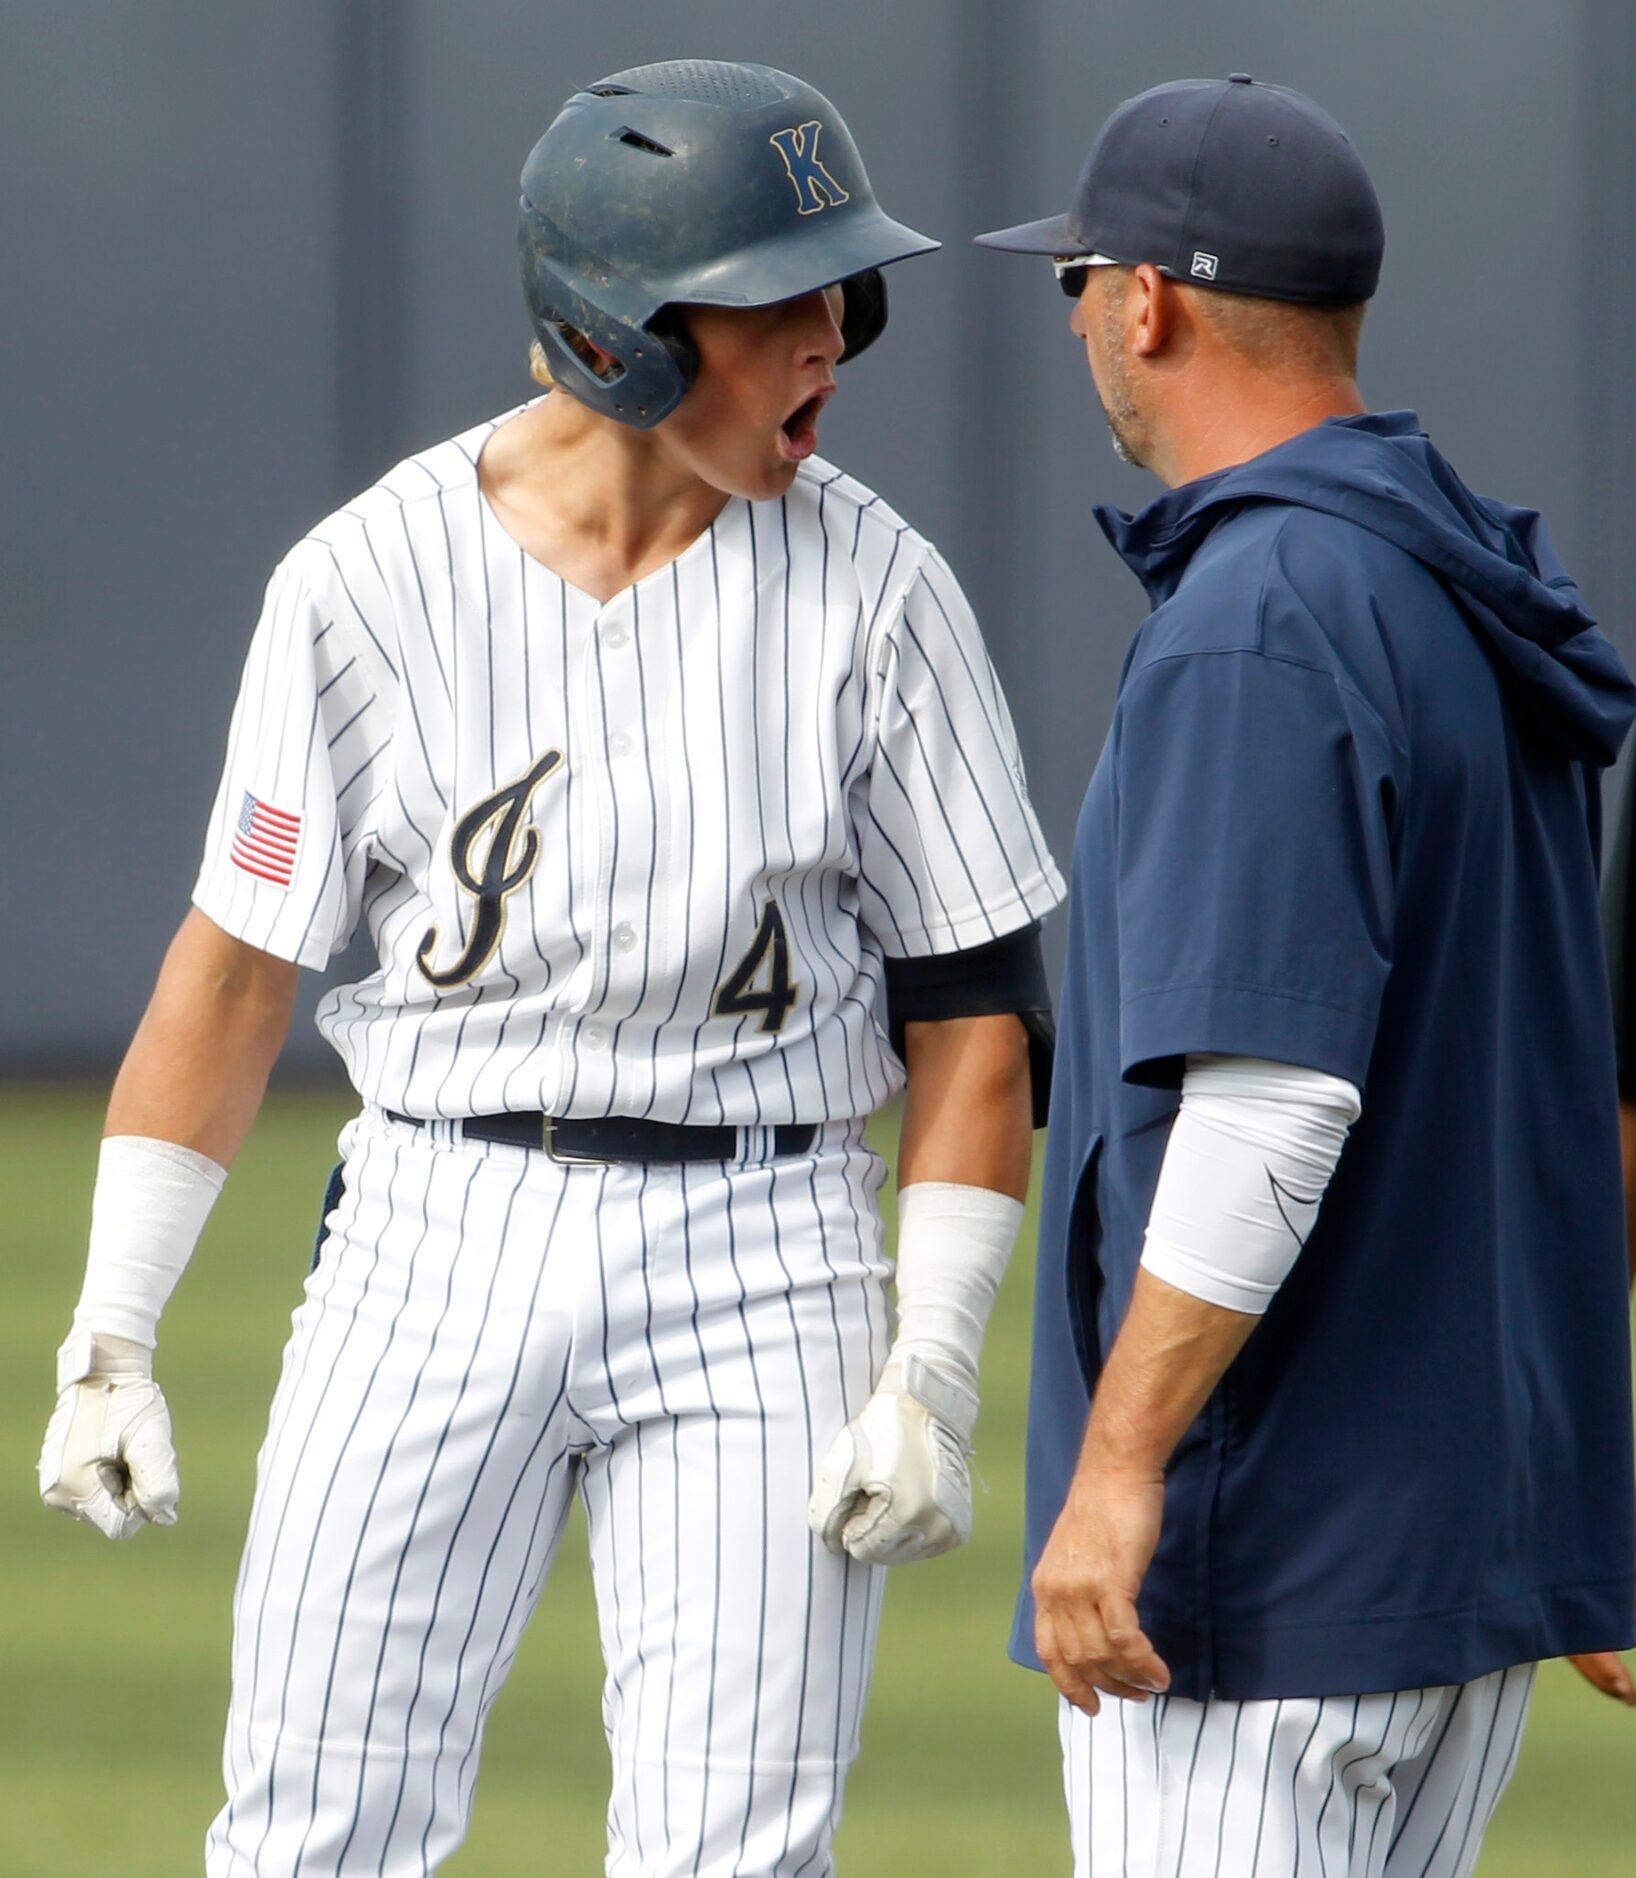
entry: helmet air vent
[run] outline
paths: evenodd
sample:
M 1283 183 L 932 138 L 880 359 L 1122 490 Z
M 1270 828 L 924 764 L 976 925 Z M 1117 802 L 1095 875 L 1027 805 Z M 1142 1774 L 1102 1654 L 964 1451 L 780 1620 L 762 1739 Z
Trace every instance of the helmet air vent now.
M 624 144 L 652 155 L 669 158 L 675 155 L 674 150 L 628 125 L 611 134 Z

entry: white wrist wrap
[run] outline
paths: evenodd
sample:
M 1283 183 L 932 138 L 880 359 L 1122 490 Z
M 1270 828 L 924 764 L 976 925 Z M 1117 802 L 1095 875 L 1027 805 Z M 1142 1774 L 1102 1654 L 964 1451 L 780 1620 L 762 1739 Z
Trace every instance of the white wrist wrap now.
M 929 1356 L 944 1356 L 966 1382 L 975 1387 L 980 1349 L 987 1321 L 1023 1216 L 1023 1203 L 990 1189 L 943 1182 L 920 1182 L 900 1190 L 896 1267 L 898 1321 L 895 1354 L 918 1348 Z
M 986 1322 L 1023 1213 L 1022 1204 L 989 1189 L 925 1181 L 900 1190 L 897 1256 L 898 1332 L 875 1390 L 861 1412 L 835 1437 L 816 1470 L 808 1521 L 830 1550 L 878 1566 L 931 1558 L 965 1542 L 972 1530 L 972 1494 L 967 1458 L 978 1413 L 977 1364 Z
M 1263 1314 L 1294 1264 L 1312 1228 L 1350 1128 L 1361 1110 L 1356 1087 L 1322 1072 L 1255 1059 L 1189 1055 L 1182 1086 L 1182 1099 L 1168 1142 L 1147 1226 L 1141 1264 L 1160 1279 L 1208 1303 L 1245 1314 Z
M 158 1319 L 192 1253 L 210 1211 L 227 1177 L 225 1169 L 197 1152 L 169 1142 L 142 1137 L 110 1137 L 102 1142 L 94 1193 L 86 1274 L 70 1337 L 59 1354 L 59 1388 L 95 1366 L 90 1341 L 97 1336 L 126 1339 L 152 1350 Z M 83 1365 L 66 1378 L 62 1371 Z
M 974 1389 L 935 1368 L 913 1348 L 904 1351 L 901 1346 L 883 1372 L 879 1386 L 883 1389 L 896 1389 L 911 1397 L 955 1432 L 964 1448 L 969 1452 L 980 1406 L 979 1399 Z

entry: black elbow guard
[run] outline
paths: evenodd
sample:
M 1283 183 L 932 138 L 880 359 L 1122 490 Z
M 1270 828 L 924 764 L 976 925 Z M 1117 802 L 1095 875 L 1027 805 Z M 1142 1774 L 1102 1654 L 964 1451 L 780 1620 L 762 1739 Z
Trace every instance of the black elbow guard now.
M 1040 925 L 1037 921 L 995 940 L 961 951 L 916 958 L 886 958 L 885 963 L 888 1030 L 892 1046 L 901 1059 L 905 1053 L 905 1025 L 911 1023 L 1010 1013 L 1018 1016 L 1028 1034 L 1034 1127 L 1046 1125 L 1055 1037 L 1054 1019 L 1040 940 Z

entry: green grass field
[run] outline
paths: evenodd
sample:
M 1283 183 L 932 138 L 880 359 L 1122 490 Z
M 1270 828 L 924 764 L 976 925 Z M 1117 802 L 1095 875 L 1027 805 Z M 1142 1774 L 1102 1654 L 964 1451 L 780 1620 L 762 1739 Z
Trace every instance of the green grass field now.
M 184 1485 L 182 1523 L 119 1549 L 37 1505 L 33 1466 L 52 1395 L 52 1357 L 77 1294 L 102 1095 L 91 1091 L 0 1087 L 0 1234 L 6 1290 L 0 1433 L 0 1878 L 180 1878 L 199 1871 L 202 1830 L 216 1807 L 231 1590 L 259 1441 L 289 1312 L 296 1302 L 345 1096 L 280 1094 L 270 1100 L 165 1324 L 160 1369 L 174 1412 Z M 1057 1777 L 1053 1694 L 1043 1679 L 1013 1669 L 1003 1657 L 1020 1531 L 1020 1468 L 1030 1274 L 1020 1255 L 990 1335 L 979 1468 L 986 1482 L 975 1541 L 960 1555 L 893 1574 L 862 1760 L 852 1779 L 837 1858 L 846 1878 L 1062 1878 L 1069 1870 Z M 453 1878 L 591 1877 L 600 1872 L 606 1763 L 597 1711 L 599 1673 L 582 1539 L 572 1532 L 491 1727 L 471 1838 L 447 1870 Z M 1479 1866 L 1485 1878 L 1602 1878 L 1636 1871 L 1636 1720 L 1553 1664 L 1543 1674 L 1521 1767 Z

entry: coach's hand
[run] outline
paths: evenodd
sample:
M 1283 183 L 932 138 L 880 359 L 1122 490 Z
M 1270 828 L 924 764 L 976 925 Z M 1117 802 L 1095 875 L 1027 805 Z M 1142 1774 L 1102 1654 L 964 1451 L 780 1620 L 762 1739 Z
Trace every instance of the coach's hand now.
M 830 1550 L 870 1564 L 891 1565 L 935 1557 L 966 1542 L 972 1530 L 972 1495 L 967 1459 L 978 1410 L 976 1391 L 948 1366 L 935 1366 L 916 1352 L 894 1351 L 868 1404 L 835 1438 L 819 1467 L 809 1505 L 809 1523 Z
M 1036 1608 L 1035 1638 L 1038 1655 L 1064 1697 L 1090 1715 L 1097 1714 L 1103 1693 L 1138 1701 L 1168 1688 L 1170 1673 L 1141 1629 L 1135 1601 L 1158 1540 L 1164 1497 L 1163 1473 L 1093 1473 L 1082 1467 L 1031 1579 Z
M 1621 1655 L 1615 1652 L 1592 1653 L 1571 1655 L 1565 1659 L 1596 1689 L 1630 1707 L 1636 1707 L 1636 1685 Z
M 46 1505 L 89 1523 L 113 1540 L 129 1539 L 147 1522 L 166 1526 L 176 1522 L 179 1484 L 169 1412 L 162 1393 L 151 1377 L 151 1351 L 139 1344 L 119 1337 L 72 1337 L 59 1355 L 61 1393 L 47 1429 L 39 1463 L 40 1492 Z

